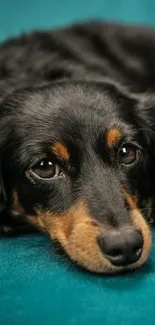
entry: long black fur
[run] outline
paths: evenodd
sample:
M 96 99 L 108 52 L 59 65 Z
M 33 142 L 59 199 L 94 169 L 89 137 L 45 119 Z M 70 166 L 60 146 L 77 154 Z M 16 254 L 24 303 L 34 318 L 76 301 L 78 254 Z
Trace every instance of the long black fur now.
M 114 118 L 126 129 L 126 124 L 131 130 L 131 134 L 136 131 L 136 138 L 145 151 L 143 163 L 137 174 L 128 175 L 131 192 L 139 191 L 140 201 L 140 207 L 147 210 L 146 214 L 150 216 L 150 208 L 143 203 L 150 200 L 153 208 L 154 188 L 154 156 L 155 128 L 154 124 L 155 110 L 155 98 L 154 94 L 155 82 L 155 30 L 147 28 L 126 26 L 99 22 L 88 22 L 57 30 L 35 32 L 9 40 L 1 44 L 0 49 L 0 141 L 1 163 L 0 204 L 2 231 L 4 235 L 6 224 L 9 228 L 12 223 L 11 209 L 13 188 L 17 189 L 23 206 L 27 213 L 34 213 L 34 208 L 40 202 L 45 209 L 51 208 L 56 211 L 60 211 L 70 207 L 78 192 L 78 182 L 83 189 L 82 193 L 87 193 L 90 207 L 95 215 L 100 219 L 102 218 L 101 212 L 107 197 L 108 178 L 112 176 L 107 172 L 107 184 L 104 177 L 104 190 L 97 187 L 97 182 L 101 181 L 101 164 L 94 159 L 96 166 L 96 181 L 90 177 L 94 166 L 88 165 L 82 171 L 83 178 L 76 183 L 75 189 L 72 189 L 72 199 L 68 184 L 65 190 L 54 187 L 55 194 L 53 198 L 48 193 L 46 188 L 39 185 L 30 185 L 23 175 L 23 171 L 27 169 L 41 148 L 39 144 L 42 140 L 51 142 L 49 129 L 57 125 L 57 132 L 67 142 L 74 154 L 73 161 L 80 168 L 79 156 L 75 154 L 79 150 L 79 155 L 83 156 L 83 139 L 81 140 L 83 117 L 90 122 L 91 127 L 86 132 L 85 145 L 89 143 L 92 130 L 98 138 L 97 150 L 101 153 L 102 139 L 98 133 L 101 127 L 101 121 L 106 120 L 104 127 Z M 118 216 L 123 206 L 123 202 L 116 195 L 116 191 L 111 191 L 111 202 L 120 201 Z M 65 114 L 62 118 L 63 109 L 57 112 L 57 100 L 63 107 L 63 102 Z M 78 107 L 82 102 L 88 109 L 85 113 L 81 108 L 78 112 Z M 55 122 L 49 122 L 51 111 L 55 118 Z M 77 104 L 73 108 L 72 97 Z M 69 133 L 68 138 L 64 135 L 65 130 Z M 77 139 L 77 148 L 74 142 L 72 138 Z M 93 125 L 90 115 L 94 116 Z M 103 114 L 101 110 L 101 103 L 103 103 Z M 54 108 L 49 107 L 54 101 Z M 113 174 L 113 179 L 120 177 Z M 55 198 L 59 197 L 59 205 Z M 21 228 L 19 218 L 17 224 Z M 89 190 L 94 186 L 94 192 Z M 81 91 L 81 99 L 78 97 Z M 104 163 L 108 158 L 104 157 Z M 99 202 L 102 196 L 103 202 Z M 94 197 L 100 198 L 95 201 Z M 65 110 L 68 104 L 68 111 Z M 70 124 L 70 131 L 67 130 Z M 77 178 L 73 175 L 73 179 Z

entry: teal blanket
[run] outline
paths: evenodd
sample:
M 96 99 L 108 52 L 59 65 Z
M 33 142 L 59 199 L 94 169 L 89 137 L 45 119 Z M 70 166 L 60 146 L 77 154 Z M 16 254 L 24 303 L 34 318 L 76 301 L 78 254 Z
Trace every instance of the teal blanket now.
M 88 325 L 155 325 L 155 249 L 153 249 L 150 260 L 145 266 L 133 273 L 108 277 L 109 276 L 93 275 L 76 268 L 73 264 L 55 253 L 49 240 L 43 236 L 37 235 L 30 235 L 17 238 L 0 240 L 0 325 Z M 155 0 L 46 0 L 42 1 L 36 0 L 0 0 L 0 40 L 31 29 L 53 27 L 67 24 L 74 21 L 92 18 L 101 18 L 132 23 L 143 23 L 155 26 Z
M 155 0 L 43 0 L 0 0 L 0 40 L 12 35 L 18 34 L 20 32 L 37 28 L 44 28 L 54 26 L 60 26 L 79 20 L 94 18 L 112 20 L 120 20 L 124 22 L 135 23 L 143 23 L 151 25 L 155 24 Z
M 19 238 L 3 240 L 0 243 L 0 325 L 7 325 L 87 325 L 141 325 L 146 324 L 151 325 L 155 325 L 155 248 L 153 251 L 149 262 L 140 269 L 135 272 L 122 275 L 113 276 L 109 276 L 94 275 L 83 271 L 77 268 L 70 262 L 54 253 L 50 240 L 40 235 L 34 236 L 30 235 Z

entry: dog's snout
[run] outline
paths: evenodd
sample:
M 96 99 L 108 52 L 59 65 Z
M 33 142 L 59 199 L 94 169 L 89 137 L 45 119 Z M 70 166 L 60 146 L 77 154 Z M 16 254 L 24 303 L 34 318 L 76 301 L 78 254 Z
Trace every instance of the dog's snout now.
M 115 266 L 124 266 L 132 264 L 136 262 L 140 259 L 142 253 L 143 247 L 143 239 L 142 235 L 140 231 L 134 228 L 121 228 L 123 229 L 110 231 L 108 234 L 100 236 L 98 239 L 98 243 L 101 250 L 109 261 Z

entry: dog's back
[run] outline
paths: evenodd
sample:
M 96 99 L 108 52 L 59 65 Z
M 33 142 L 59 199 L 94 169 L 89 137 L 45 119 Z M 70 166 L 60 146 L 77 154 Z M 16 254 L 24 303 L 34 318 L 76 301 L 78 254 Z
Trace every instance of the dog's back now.
M 155 31 L 154 29 L 125 26 L 117 24 L 111 24 L 99 22 L 87 22 L 89 23 L 77 24 L 67 28 L 50 31 L 44 31 L 34 32 L 8 41 L 3 43 L 0 48 L 0 96 L 4 96 L 5 93 L 15 88 L 18 88 L 37 85 L 41 83 L 65 78 L 93 80 L 101 80 L 106 76 L 129 87 L 132 92 L 141 92 L 154 89 L 155 79 L 155 65 L 154 61 L 155 49 Z

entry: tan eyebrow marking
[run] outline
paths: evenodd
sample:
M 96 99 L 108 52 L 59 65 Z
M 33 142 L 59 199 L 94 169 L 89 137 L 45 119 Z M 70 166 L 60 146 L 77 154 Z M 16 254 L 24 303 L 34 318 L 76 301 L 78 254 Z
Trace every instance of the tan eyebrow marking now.
M 109 147 L 111 147 L 117 144 L 117 143 L 120 139 L 122 137 L 122 133 L 119 129 L 115 128 L 111 128 L 113 129 L 108 130 L 107 135 L 107 143 Z
M 66 146 L 60 142 L 57 142 L 53 144 L 51 148 L 52 151 L 54 155 L 58 158 L 62 160 L 69 160 L 69 155 L 68 150 Z

